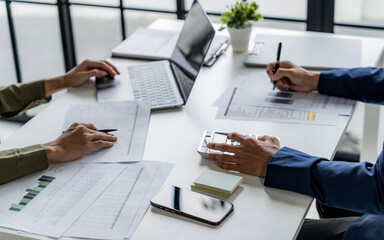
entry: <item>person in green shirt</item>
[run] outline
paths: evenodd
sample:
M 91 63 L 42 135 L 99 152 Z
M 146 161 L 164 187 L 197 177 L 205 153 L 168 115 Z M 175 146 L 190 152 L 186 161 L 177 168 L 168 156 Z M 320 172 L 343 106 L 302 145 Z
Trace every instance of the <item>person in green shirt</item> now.
M 75 160 L 96 149 L 112 147 L 117 138 L 111 134 L 97 132 L 95 126 L 90 123 L 74 123 L 59 137 L 55 140 L 44 144 L 40 144 L 17 149 L 0 151 L 0 184 L 6 183 L 34 172 L 40 171 L 46 169 L 50 163 L 57 163 Z M 5 87 L 0 87 L 0 117 L 12 117 L 20 114 L 33 107 L 50 101 L 52 94 L 63 89 L 81 86 L 93 76 L 100 77 L 110 74 L 113 77 L 120 72 L 110 63 L 106 61 L 96 61 L 86 60 L 62 76 L 50 79 L 13 85 Z

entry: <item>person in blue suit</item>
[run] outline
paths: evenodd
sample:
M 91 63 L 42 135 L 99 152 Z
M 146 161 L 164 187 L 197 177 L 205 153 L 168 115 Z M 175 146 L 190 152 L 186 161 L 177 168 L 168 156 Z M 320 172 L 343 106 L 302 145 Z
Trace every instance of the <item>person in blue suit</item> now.
M 305 220 L 297 239 L 338 239 L 349 240 L 384 239 L 384 168 L 383 151 L 380 155 L 375 164 L 364 162 L 357 163 L 333 161 L 320 157 L 314 156 L 286 147 L 281 148 L 278 138 L 267 136 L 263 136 L 256 139 L 250 138 L 237 133 L 229 133 L 228 138 L 241 143 L 237 146 L 215 143 L 208 144 L 209 148 L 226 152 L 230 152 L 235 155 L 208 154 L 208 158 L 214 160 L 219 168 L 265 177 L 265 186 L 292 191 L 313 197 L 326 206 L 335 207 L 360 213 L 361 216 L 314 220 Z M 352 99 L 369 103 L 384 104 L 384 68 L 367 68 L 339 69 L 320 73 L 308 71 L 288 61 L 282 61 L 278 71 L 273 75 L 274 63 L 268 65 L 267 72 L 272 82 L 276 81 L 276 87 L 283 91 L 288 89 L 301 92 L 308 92 L 317 91 L 324 94 Z

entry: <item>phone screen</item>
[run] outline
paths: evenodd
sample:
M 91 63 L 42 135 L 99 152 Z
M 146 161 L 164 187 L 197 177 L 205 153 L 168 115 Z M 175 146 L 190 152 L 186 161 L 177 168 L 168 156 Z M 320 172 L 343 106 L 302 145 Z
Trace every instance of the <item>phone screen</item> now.
M 188 217 L 213 225 L 219 225 L 233 210 L 233 204 L 219 199 L 214 198 L 191 191 L 182 189 L 178 187 L 174 186 L 168 186 L 158 194 L 151 200 L 151 205 L 167 211 L 171 212 Z

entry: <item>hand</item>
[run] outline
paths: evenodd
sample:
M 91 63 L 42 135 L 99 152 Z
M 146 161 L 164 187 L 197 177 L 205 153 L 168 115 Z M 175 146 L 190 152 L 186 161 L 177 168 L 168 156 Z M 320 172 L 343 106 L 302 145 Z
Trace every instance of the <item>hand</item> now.
M 320 73 L 316 72 L 312 72 L 305 69 L 294 64 L 289 61 L 282 61 L 278 70 L 274 75 L 273 71 L 275 67 L 275 63 L 270 63 L 267 67 L 267 73 L 271 79 L 272 84 L 276 80 L 276 87 L 280 90 L 284 91 L 290 89 L 299 92 L 308 92 L 317 91 L 317 87 L 319 79 Z
M 53 141 L 42 145 L 46 150 L 49 163 L 57 163 L 71 161 L 79 158 L 94 150 L 102 148 L 108 148 L 113 146 L 115 141 L 117 141 L 117 138 L 111 134 L 94 131 L 97 129 L 93 124 L 73 123 L 60 137 Z
M 82 85 L 89 80 L 89 78 L 94 76 L 98 77 L 102 77 L 108 74 L 113 77 L 118 74 L 120 74 L 116 67 L 107 61 L 99 61 L 85 60 L 80 64 L 72 69 L 68 72 L 62 76 L 55 78 L 46 80 L 45 83 L 46 97 L 51 96 L 53 93 L 63 89 L 73 87 L 77 87 Z
M 238 133 L 228 133 L 227 138 L 240 143 L 240 145 L 231 145 L 220 143 L 210 143 L 206 146 L 210 149 L 219 150 L 219 151 L 232 153 L 235 155 L 221 154 L 208 154 L 207 158 L 215 161 L 217 166 L 226 170 L 231 170 L 260 177 L 265 177 L 268 164 L 273 155 L 280 149 L 280 143 L 278 138 L 269 136 L 261 136 L 256 139 L 242 135 Z

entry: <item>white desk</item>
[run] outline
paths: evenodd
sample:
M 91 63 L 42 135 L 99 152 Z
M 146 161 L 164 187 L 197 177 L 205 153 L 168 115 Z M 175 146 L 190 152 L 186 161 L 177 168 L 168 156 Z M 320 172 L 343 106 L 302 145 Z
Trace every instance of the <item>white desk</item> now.
M 349 117 L 338 116 L 338 126 L 323 126 L 257 122 L 220 120 L 214 120 L 217 109 L 211 106 L 218 97 L 238 75 L 248 75 L 254 71 L 266 71 L 262 69 L 244 67 L 243 62 L 246 54 L 233 54 L 230 47 L 226 55 L 222 56 L 212 68 L 203 68 L 200 73 L 189 98 L 187 105 L 180 109 L 157 111 L 152 114 L 149 127 L 144 156 L 144 160 L 156 160 L 176 163 L 165 184 L 173 184 L 189 190 L 191 184 L 204 169 L 210 168 L 220 170 L 208 160 L 202 160 L 196 152 L 203 130 L 208 129 L 224 131 L 236 131 L 279 136 L 284 145 L 315 155 L 332 158 L 338 143 L 349 121 Z M 166 240 L 177 239 L 294 239 L 312 201 L 309 197 L 290 192 L 267 188 L 263 187 L 263 179 L 247 175 L 243 175 L 245 179 L 241 186 L 228 200 L 234 203 L 235 207 L 234 213 L 220 227 L 214 228 L 164 213 L 150 207 L 132 239 L 162 239 Z M 0 146 L 0 150 L 32 144 L 50 141 L 60 135 L 65 115 L 69 105 L 87 102 L 95 102 L 95 88 L 91 83 L 80 88 L 72 90 L 54 102 L 45 110 L 25 125 L 14 135 Z M 363 47 L 363 65 L 373 65 L 376 58 L 373 49 L 378 40 L 364 38 Z M 174 29 L 180 28 L 182 22 L 174 20 L 157 20 L 151 27 Z M 0 229 L 0 239 L 5 238 L 24 239 L 16 231 L 5 229 Z M 280 30 L 287 33 L 299 35 L 318 34 L 314 33 Z M 275 32 L 279 30 L 258 28 L 254 30 L 266 33 Z M 116 62 L 136 63 L 139 61 L 127 60 L 116 60 Z M 332 37 L 339 37 L 334 35 L 328 35 Z

